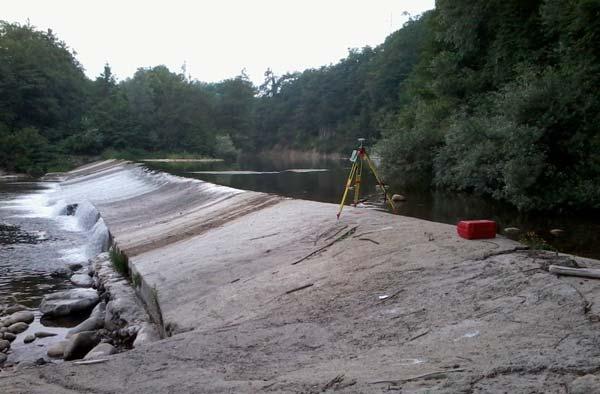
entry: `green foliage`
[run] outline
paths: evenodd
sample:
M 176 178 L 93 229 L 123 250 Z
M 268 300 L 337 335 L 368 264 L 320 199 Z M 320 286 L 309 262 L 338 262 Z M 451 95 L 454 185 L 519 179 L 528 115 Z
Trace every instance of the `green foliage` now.
M 109 256 L 112 264 L 116 271 L 127 277 L 129 274 L 128 260 L 126 256 L 119 250 L 113 246 L 109 251 Z
M 522 236 L 519 240 L 520 243 L 527 245 L 530 249 L 535 250 L 540 250 L 555 251 L 557 250 L 553 247 L 545 240 L 535 232 L 528 232 Z
M 521 2 L 444 0 L 436 3 L 436 9 L 429 17 L 429 32 L 420 57 L 406 85 L 407 104 L 385 118 L 386 131 L 380 145 L 388 175 L 400 174 L 397 180 L 409 183 L 418 178 L 436 187 L 475 192 L 508 201 L 522 209 L 579 208 L 600 208 L 600 134 L 597 127 L 600 116 L 600 101 L 596 92 L 600 84 L 598 40 L 600 36 L 600 1 L 566 2 L 555 0 Z
M 366 137 L 382 155 L 385 173 L 395 182 L 479 193 L 510 202 L 522 209 L 600 208 L 600 98 L 597 93 L 600 83 L 600 0 L 563 1 L 437 0 L 435 9 L 411 20 L 375 48 L 351 49 L 346 57 L 332 65 L 278 76 L 268 69 L 263 84 L 256 88 L 245 74 L 207 85 L 164 67 L 140 68 L 131 78 L 118 82 L 108 65 L 95 81 L 88 80 L 68 47 L 50 32 L 39 32 L 32 27 L 0 22 L 0 167 L 37 174 L 51 168 L 63 168 L 80 155 L 136 159 L 172 154 L 206 157 L 232 158 L 240 151 L 285 148 L 345 152 L 353 148 L 358 137 Z

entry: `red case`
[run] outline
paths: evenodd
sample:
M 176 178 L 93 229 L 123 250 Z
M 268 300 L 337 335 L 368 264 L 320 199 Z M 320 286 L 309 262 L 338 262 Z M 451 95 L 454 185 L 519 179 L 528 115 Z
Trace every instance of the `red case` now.
M 496 234 L 496 222 L 489 220 L 469 220 L 467 221 L 460 221 L 457 226 L 457 231 L 459 236 L 466 239 L 482 239 L 495 238 Z

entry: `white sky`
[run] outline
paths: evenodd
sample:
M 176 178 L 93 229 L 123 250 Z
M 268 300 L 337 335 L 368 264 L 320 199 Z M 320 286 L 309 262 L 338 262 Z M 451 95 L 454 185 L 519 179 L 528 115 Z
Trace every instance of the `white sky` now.
M 174 71 L 180 71 L 185 61 L 189 74 L 195 79 L 212 82 L 236 76 L 245 68 L 251 79 L 258 84 L 262 82 L 264 70 L 270 68 L 279 75 L 289 71 L 301 71 L 307 68 L 334 63 L 346 56 L 348 48 L 379 45 L 391 32 L 400 28 L 407 19 L 403 11 L 416 15 L 434 7 L 434 0 L 320 0 L 246 0 L 217 0 L 213 1 L 153 0 L 2 0 L 0 19 L 10 22 L 26 23 L 27 19 L 35 26 L 41 29 L 51 28 L 57 36 L 75 50 L 89 77 L 95 78 L 102 72 L 104 63 L 108 62 L 119 79 L 132 76 L 137 68 L 164 64 Z

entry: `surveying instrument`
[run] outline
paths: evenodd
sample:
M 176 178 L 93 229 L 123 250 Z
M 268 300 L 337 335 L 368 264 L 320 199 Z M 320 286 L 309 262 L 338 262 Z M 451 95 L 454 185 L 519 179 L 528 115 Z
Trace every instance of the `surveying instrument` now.
M 383 192 L 385 200 L 390 206 L 395 214 L 396 212 L 396 208 L 393 202 L 387 193 L 386 186 L 377 173 L 375 167 L 364 146 L 365 138 L 359 138 L 358 140 L 360 144 L 357 150 L 353 150 L 350 160 L 353 163 L 348 177 L 343 195 L 337 215 L 338 220 L 342 212 L 349 191 L 352 187 L 354 190 L 354 198 L 352 206 L 356 206 L 359 202 L 360 187 L 362 175 L 363 165 L 365 162 L 375 177 Z

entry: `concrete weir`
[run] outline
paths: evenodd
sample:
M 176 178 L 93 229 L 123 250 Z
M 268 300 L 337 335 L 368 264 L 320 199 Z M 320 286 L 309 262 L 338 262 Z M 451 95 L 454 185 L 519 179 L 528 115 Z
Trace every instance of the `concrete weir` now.
M 106 362 L 86 366 L 69 363 L 0 373 L 2 392 L 74 393 L 219 392 L 379 392 L 398 389 L 404 393 L 549 392 L 600 392 L 600 335 L 600 281 L 552 275 L 547 270 L 548 264 L 600 267 L 597 261 L 532 250 L 502 237 L 491 240 L 469 241 L 456 237 L 455 227 L 366 209 L 348 208 L 338 222 L 335 205 L 291 199 L 260 193 L 237 190 L 150 171 L 129 162 L 107 161 L 81 168 L 66 175 L 60 187 L 72 199 L 87 200 L 96 207 L 111 235 L 112 242 L 127 257 L 133 286 L 162 330 L 164 339 L 109 357 Z

